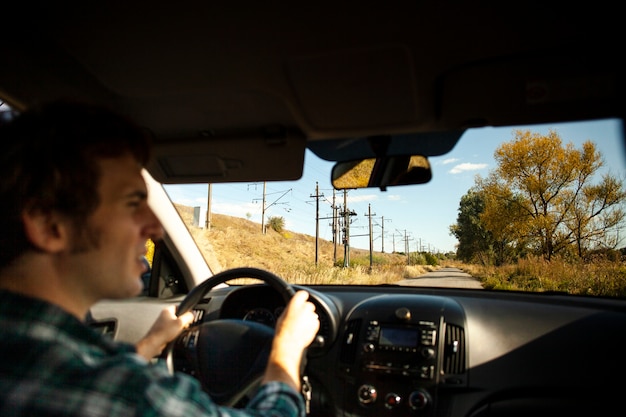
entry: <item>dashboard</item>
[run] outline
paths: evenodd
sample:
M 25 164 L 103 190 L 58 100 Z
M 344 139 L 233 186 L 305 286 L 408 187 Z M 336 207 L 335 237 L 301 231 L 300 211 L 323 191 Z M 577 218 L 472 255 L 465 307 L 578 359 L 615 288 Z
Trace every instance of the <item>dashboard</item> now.
M 626 356 L 622 353 L 626 315 L 623 301 L 556 295 L 501 293 L 490 291 L 395 287 L 307 286 L 320 318 L 320 343 L 310 348 L 305 372 L 313 388 L 310 416 L 467 416 L 476 417 L 522 415 L 596 415 L 619 401 L 619 386 L 609 382 L 626 373 Z M 203 310 L 202 321 L 221 319 L 237 319 L 257 322 L 272 328 L 286 303 L 266 284 L 213 290 L 198 308 Z

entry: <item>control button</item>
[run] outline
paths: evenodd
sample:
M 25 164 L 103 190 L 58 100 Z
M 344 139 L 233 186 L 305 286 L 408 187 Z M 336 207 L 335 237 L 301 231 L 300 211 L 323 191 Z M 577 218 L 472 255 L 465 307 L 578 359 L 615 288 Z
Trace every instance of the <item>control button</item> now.
M 421 344 L 427 346 L 434 346 L 436 341 L 436 330 L 427 329 L 423 329 L 421 332 Z
M 190 332 L 188 333 L 184 342 L 187 348 L 191 349 L 195 348 L 195 347 L 199 332 L 196 330 L 197 331 Z
M 376 349 L 375 348 L 374 344 L 370 343 L 366 343 L 365 345 L 364 343 L 363 350 L 366 352 L 372 352 Z
M 376 341 L 379 339 L 380 331 L 380 327 L 376 324 L 378 323 L 374 321 L 372 322 L 371 322 L 369 327 L 367 328 L 365 336 L 365 340 L 370 341 Z
M 430 365 L 432 366 L 422 366 L 420 372 L 420 378 L 425 379 L 433 379 L 434 375 L 434 366 Z
M 367 384 L 359 387 L 357 394 L 359 402 L 362 404 L 367 405 L 371 404 L 375 402 L 377 398 L 377 392 L 375 387 L 371 385 Z
M 428 407 L 431 401 L 430 394 L 426 391 L 422 389 L 418 389 L 410 394 L 408 401 L 411 408 L 415 410 L 423 410 Z
M 401 403 L 401 398 L 398 394 L 392 393 L 388 393 L 385 397 L 385 407 L 391 409 L 391 408 L 395 408 L 397 406 Z
M 409 321 L 411 318 L 411 313 L 409 309 L 405 307 L 401 307 L 395 310 L 395 316 L 399 319 L 405 321 Z
M 422 348 L 421 353 L 424 358 L 429 359 L 434 357 L 435 355 L 435 350 L 432 348 Z

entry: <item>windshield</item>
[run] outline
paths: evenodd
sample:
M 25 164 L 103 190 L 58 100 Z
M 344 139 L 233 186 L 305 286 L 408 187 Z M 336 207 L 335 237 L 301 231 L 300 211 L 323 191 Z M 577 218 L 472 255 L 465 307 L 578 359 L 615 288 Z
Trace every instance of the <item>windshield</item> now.
M 454 266 L 470 274 L 487 290 L 555 291 L 584 295 L 622 297 L 626 295 L 626 270 L 622 264 L 626 166 L 622 138 L 622 125 L 618 119 L 583 122 L 500 128 L 469 129 L 449 154 L 429 158 L 433 179 L 426 184 L 390 187 L 385 192 L 375 188 L 334 190 L 329 179 L 333 163 L 319 158 L 307 150 L 302 178 L 298 181 L 214 184 L 167 185 L 165 189 L 187 223 L 213 272 L 240 266 L 254 266 L 268 269 L 293 283 L 310 284 L 392 284 L 421 277 L 428 272 Z

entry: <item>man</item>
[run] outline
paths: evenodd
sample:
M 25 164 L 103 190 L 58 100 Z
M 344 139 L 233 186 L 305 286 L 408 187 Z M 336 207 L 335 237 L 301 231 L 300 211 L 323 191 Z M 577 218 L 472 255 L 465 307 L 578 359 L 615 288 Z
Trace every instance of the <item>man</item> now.
M 124 118 L 101 108 L 66 102 L 53 104 L 24 112 L 0 130 L 4 150 L 0 158 L 0 348 L 0 416 L 11 416 L 287 416 L 304 415 L 304 405 L 300 393 L 300 363 L 304 349 L 311 343 L 319 327 L 319 320 L 305 290 L 295 294 L 279 320 L 262 385 L 245 410 L 228 409 L 216 405 L 193 378 L 183 374 L 170 375 L 165 364 L 150 362 L 192 319 L 191 312 L 176 318 L 174 309 L 165 309 L 145 337 L 135 346 L 113 342 L 93 331 L 83 321 L 92 305 L 103 299 L 119 299 L 136 296 L 142 291 L 141 275 L 145 267 L 142 261 L 147 239 L 158 240 L 163 233 L 160 223 L 147 204 L 147 189 L 140 171 L 149 159 L 149 142 L 143 132 Z

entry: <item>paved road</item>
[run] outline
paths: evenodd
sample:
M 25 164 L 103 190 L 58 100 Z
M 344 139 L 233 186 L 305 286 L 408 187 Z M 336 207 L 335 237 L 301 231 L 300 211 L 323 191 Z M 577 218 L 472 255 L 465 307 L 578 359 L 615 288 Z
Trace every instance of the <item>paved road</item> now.
M 482 289 L 481 282 L 472 277 L 468 274 L 456 268 L 443 268 L 436 271 L 426 273 L 415 278 L 405 279 L 397 282 L 398 285 L 436 287 L 457 288 L 469 288 Z

